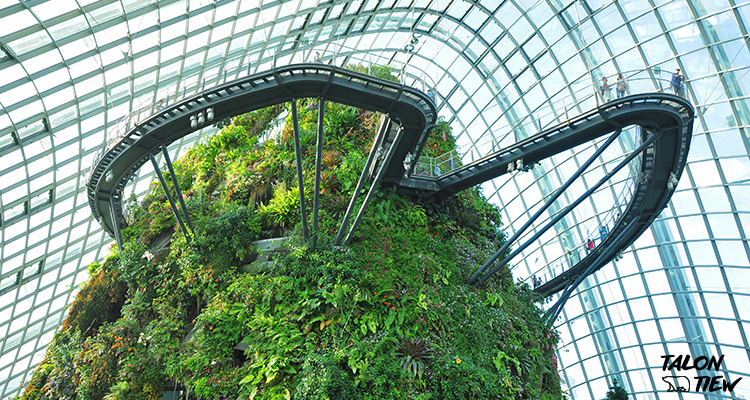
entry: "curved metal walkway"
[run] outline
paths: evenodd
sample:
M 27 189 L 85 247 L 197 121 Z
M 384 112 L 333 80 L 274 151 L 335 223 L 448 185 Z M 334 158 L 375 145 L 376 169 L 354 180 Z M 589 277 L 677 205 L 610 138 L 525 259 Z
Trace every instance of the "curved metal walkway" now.
M 566 271 L 537 288 L 537 292 L 545 296 L 566 290 L 551 311 L 556 312 L 580 281 L 613 259 L 617 253 L 634 242 L 648 227 L 666 205 L 685 166 L 692 132 L 694 109 L 685 99 L 671 94 L 654 93 L 634 95 L 613 101 L 459 168 L 434 178 L 411 174 L 436 118 L 436 107 L 428 96 L 412 88 L 336 67 L 319 64 L 300 64 L 280 68 L 247 77 L 209 90 L 158 112 L 132 129 L 103 155 L 93 168 L 88 185 L 89 202 L 95 216 L 120 245 L 119 227 L 122 219 L 121 200 L 123 188 L 141 166 L 150 159 L 158 171 L 153 154 L 161 149 L 170 168 L 166 145 L 198 129 L 195 123 L 196 116 L 219 120 L 264 107 L 291 101 L 298 165 L 298 181 L 302 186 L 298 131 L 296 122 L 296 98 L 314 97 L 385 113 L 391 116 L 380 127 L 336 239 L 336 244 L 340 243 L 359 194 L 365 182 L 374 176 L 373 184 L 347 237 L 349 241 L 373 192 L 381 182 L 394 185 L 402 192 L 418 192 L 427 197 L 443 198 L 523 166 L 529 165 L 608 134 L 613 134 L 515 235 L 471 277 L 469 284 L 479 285 L 490 277 L 632 160 L 640 156 L 640 169 L 631 201 L 608 235 L 597 248 Z M 580 198 L 554 216 L 549 223 L 499 263 L 497 259 L 546 209 L 617 137 L 625 126 L 641 125 L 641 145 Z M 316 188 L 319 182 L 323 129 L 323 113 L 319 112 L 316 170 Z M 304 237 L 307 231 L 303 190 L 299 190 Z M 157 174 L 168 196 L 178 220 L 183 225 L 162 175 Z M 316 195 L 314 207 L 313 225 L 316 230 L 318 200 Z M 182 210 L 189 225 L 186 207 L 182 202 Z
M 422 190 L 424 194 L 436 198 L 444 198 L 509 172 L 508 164 L 516 164 L 520 159 L 523 165 L 531 165 L 579 145 L 606 135 L 625 126 L 638 125 L 661 131 L 681 129 L 684 124 L 688 135 L 685 145 L 685 152 L 690 142 L 689 134 L 692 130 L 693 108 L 685 99 L 671 94 L 651 93 L 629 96 L 611 102 L 498 151 L 491 153 L 480 159 L 436 177 L 413 175 L 401 182 L 402 191 L 407 192 Z M 684 158 L 681 166 L 674 164 L 671 170 L 677 173 L 684 165 Z
M 641 125 L 641 146 L 615 168 L 620 168 L 636 157 L 640 157 L 640 165 L 633 196 L 625 210 L 599 246 L 570 268 L 537 288 L 536 292 L 546 297 L 565 290 L 559 302 L 551 310 L 552 315 L 558 312 L 571 292 L 584 278 L 615 258 L 618 252 L 630 245 L 646 230 L 667 204 L 686 163 L 692 132 L 694 109 L 685 99 L 671 94 L 653 93 L 628 96 L 604 105 L 457 169 L 434 178 L 413 176 L 403 181 L 401 190 L 409 192 L 420 191 L 425 195 L 437 198 L 446 197 L 477 184 L 509 172 L 523 165 L 529 165 L 594 139 L 613 133 L 606 145 L 615 139 L 625 126 Z M 596 190 L 596 185 L 568 207 L 555 215 L 554 219 L 498 264 L 496 259 L 509 248 L 522 232 L 516 235 L 471 277 L 469 284 L 478 285 L 485 281 L 562 218 L 584 199 Z M 585 165 L 547 201 L 550 205 L 563 190 L 589 166 Z M 525 229 L 547 208 L 543 208 L 521 229 Z M 617 172 L 612 170 L 597 185 L 601 185 Z
M 436 108 L 432 100 L 420 91 L 395 83 L 341 68 L 322 64 L 298 64 L 278 68 L 246 77 L 205 91 L 198 95 L 162 109 L 132 129 L 105 152 L 92 169 L 87 187 L 90 206 L 95 217 L 109 234 L 117 239 L 120 245 L 119 224 L 122 219 L 121 199 L 124 187 L 142 165 L 153 159 L 153 155 L 171 143 L 200 128 L 191 119 L 196 117 L 216 121 L 265 107 L 308 97 L 315 97 L 387 114 L 401 129 L 389 129 L 380 143 L 397 143 L 389 148 L 392 153 L 382 176 L 382 182 L 397 182 L 404 176 L 404 160 L 415 158 L 425 144 L 429 130 L 436 120 Z
M 685 167 L 693 129 L 694 109 L 684 98 L 668 94 L 634 95 L 608 104 L 600 109 L 600 127 L 607 123 L 614 123 L 621 126 L 627 124 L 637 124 L 644 127 L 642 141 L 648 140 L 647 135 L 660 135 L 645 150 L 641 158 L 640 169 L 632 199 L 621 216 L 597 248 L 569 269 L 535 289 L 540 294 L 547 296 L 577 285 L 581 280 L 612 260 L 619 251 L 631 245 L 651 224 L 666 206 Z
M 577 285 L 584 279 L 614 259 L 620 251 L 631 245 L 651 224 L 666 206 L 685 167 L 693 129 L 694 109 L 684 98 L 669 94 L 651 93 L 628 96 L 605 104 L 579 116 L 447 173 L 432 178 L 416 175 L 402 181 L 401 190 L 438 198 L 446 197 L 485 181 L 538 162 L 544 159 L 611 133 L 610 138 L 593 154 L 565 184 L 551 195 L 543 206 L 470 278 L 469 283 L 476 286 L 487 280 L 566 215 L 636 157 L 640 157 L 640 164 L 632 197 L 625 210 L 597 247 L 569 268 L 534 290 L 545 298 L 563 290 L 559 300 L 546 312 L 550 322 L 554 320 Z M 566 208 L 555 214 L 550 221 L 522 244 L 515 243 L 523 233 L 591 164 L 617 137 L 625 126 L 641 126 L 640 146 L 590 189 Z M 517 247 L 500 262 L 496 260 L 512 246 Z

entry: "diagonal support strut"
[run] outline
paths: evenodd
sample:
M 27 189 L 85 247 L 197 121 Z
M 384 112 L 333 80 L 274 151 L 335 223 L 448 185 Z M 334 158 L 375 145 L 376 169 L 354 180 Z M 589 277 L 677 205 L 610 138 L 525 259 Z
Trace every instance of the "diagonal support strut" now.
M 586 270 L 567 286 L 556 303 L 545 313 L 544 317 L 550 327 L 561 311 L 563 307 L 576 287 L 587 277 L 594 271 L 595 271 L 609 259 L 617 250 L 610 248 L 599 255 L 596 259 Z M 637 225 L 641 217 L 637 217 L 615 238 L 614 242 L 616 242 L 630 233 Z
M 581 166 L 545 203 L 524 225 L 517 230 L 511 238 L 507 239 L 504 245 L 486 262 L 471 277 L 468 283 L 471 285 L 474 284 L 484 271 L 491 265 L 528 229 L 573 183 L 619 136 L 623 132 L 619 128 L 615 133 L 608 138 L 606 142 L 601 145 Z
M 350 201 L 345 214 L 343 218 L 336 237 L 334 243 L 335 246 L 339 246 L 342 240 L 349 223 L 349 220 L 353 211 L 360 193 L 366 181 L 369 179 L 371 166 L 374 162 L 381 142 L 390 127 L 391 121 L 389 117 L 386 116 L 382 118 L 381 124 L 375 137 L 369 155 Z
M 316 148 L 315 173 L 315 184 L 313 204 L 313 218 L 312 249 L 316 248 L 318 233 L 318 226 L 319 204 L 320 196 L 321 174 L 321 170 L 324 127 L 324 118 L 325 100 L 321 97 L 319 100 L 318 125 Z
M 347 236 L 344 243 L 349 245 L 369 203 L 371 200 L 374 193 L 378 188 L 387 167 L 400 142 L 404 132 L 404 127 L 400 127 L 382 163 L 380 168 L 377 173 L 370 189 L 367 194 L 359 211 Z
M 122 252 L 123 248 L 123 242 L 120 225 L 119 221 L 117 217 L 116 209 L 115 204 L 115 199 L 110 197 L 109 203 L 110 209 L 110 213 L 113 223 L 114 227 L 114 231 L 115 237 L 119 251 Z
M 180 187 L 167 150 L 166 146 L 162 146 L 162 152 L 168 168 L 173 185 L 175 189 L 175 193 L 180 203 L 181 209 L 186 222 L 191 233 L 194 235 L 194 228 L 189 215 Z
M 177 207 L 161 171 L 155 158 L 153 154 L 149 151 L 148 155 L 154 167 L 157 176 L 169 202 L 172 210 L 182 230 L 188 244 L 190 245 L 191 237 L 186 227 L 184 222 L 178 212 Z
M 300 210 L 302 226 L 303 240 L 306 242 L 308 238 L 308 230 L 306 209 L 304 192 L 303 177 L 302 160 L 300 140 L 298 120 L 297 105 L 296 99 L 291 99 L 291 107 L 293 127 L 293 131 L 295 150 L 296 166 L 299 194 L 300 206 Z
M 479 279 L 474 281 L 473 286 L 477 286 L 484 282 L 497 272 L 500 268 L 508 263 L 513 258 L 544 234 L 548 230 L 563 218 L 568 215 L 571 211 L 587 198 L 631 161 L 661 136 L 661 131 L 653 134 L 636 149 L 624 159 L 607 174 L 575 201 L 556 215 L 553 219 L 534 235 L 518 248 L 512 252 L 488 272 Z M 490 263 L 485 263 L 488 267 Z

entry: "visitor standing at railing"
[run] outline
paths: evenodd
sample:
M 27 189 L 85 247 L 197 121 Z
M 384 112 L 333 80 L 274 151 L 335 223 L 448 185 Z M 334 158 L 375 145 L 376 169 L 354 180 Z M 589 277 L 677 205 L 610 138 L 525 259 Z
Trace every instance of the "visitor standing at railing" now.
M 678 67 L 674 73 L 673 73 L 670 84 L 672 90 L 674 94 L 679 96 L 684 97 L 684 94 L 682 84 L 685 78 L 681 73 Z
M 609 94 L 610 88 L 606 77 L 602 77 L 602 82 L 599 89 L 603 101 L 608 102 L 606 101 L 610 101 L 610 92 Z
M 621 73 L 618 73 L 616 82 L 617 96 L 618 99 L 625 96 L 628 87 L 627 86 L 627 82 L 626 78 L 623 77 Z

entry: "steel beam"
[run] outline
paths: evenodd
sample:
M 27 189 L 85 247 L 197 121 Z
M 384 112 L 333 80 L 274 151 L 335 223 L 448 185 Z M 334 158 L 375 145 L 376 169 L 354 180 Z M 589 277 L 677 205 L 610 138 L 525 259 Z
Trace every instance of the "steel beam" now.
M 323 141 L 324 119 L 324 114 L 325 100 L 321 97 L 319 100 L 318 125 L 316 148 L 315 173 L 315 182 L 313 212 L 313 219 L 312 248 L 315 249 L 317 243 L 318 233 L 318 223 L 319 207 L 321 172 Z
M 366 181 L 369 179 L 370 175 L 369 171 L 376 158 L 375 156 L 377 153 L 380 146 L 381 139 L 385 137 L 386 133 L 390 127 L 392 121 L 386 116 L 384 116 L 379 129 L 374 139 L 369 155 L 352 196 L 345 214 L 342 220 L 341 224 L 334 242 L 335 246 L 339 246 L 348 225 L 350 217 L 360 193 Z
M 365 198 L 362 205 L 344 242 L 347 246 L 350 244 L 354 234 L 374 193 L 377 189 L 393 156 L 403 136 L 404 128 L 400 126 L 399 130 L 386 155 L 368 193 Z
M 546 225 L 517 249 L 507 256 L 499 263 L 487 273 L 478 280 L 473 283 L 475 287 L 484 282 L 497 272 L 502 267 L 540 237 L 548 230 L 568 214 L 584 200 L 590 196 L 607 181 L 613 177 L 620 170 L 661 136 L 661 132 L 653 134 L 636 149 L 595 184 L 575 201 L 559 213 Z
M 296 166 L 300 203 L 300 210 L 302 226 L 303 240 L 306 242 L 308 238 L 308 230 L 303 181 L 303 177 L 302 160 L 300 140 L 298 121 L 297 104 L 296 99 L 292 99 L 291 102 L 293 130 L 295 149 Z
M 178 212 L 177 207 L 156 160 L 155 159 L 153 154 L 150 151 L 148 154 L 151 161 L 154 167 L 157 176 L 170 204 L 172 210 L 186 238 L 187 243 L 190 244 L 191 240 L 191 237 L 183 221 Z
M 180 205 L 183 215 L 192 235 L 194 235 L 194 228 L 188 213 L 188 211 L 175 173 L 166 146 L 162 146 L 162 152 L 169 171 L 172 182 L 175 189 L 175 193 L 180 203 Z
M 533 224 L 572 184 L 619 136 L 623 130 L 619 129 L 609 137 L 605 143 L 597 149 L 595 153 L 587 159 L 571 177 L 556 191 L 553 194 L 537 212 L 521 227 L 517 230 L 511 238 L 507 239 L 504 245 L 486 262 L 473 274 L 469 280 L 469 285 L 474 284 L 481 274 L 493 263 Z
M 604 250 L 586 270 L 567 286 L 556 303 L 546 312 L 544 317 L 547 321 L 549 325 L 552 325 L 575 288 L 587 277 L 608 261 L 611 256 L 619 250 L 611 247 Z M 615 243 L 622 238 L 630 234 L 631 231 L 635 229 L 641 217 L 637 216 L 629 224 L 614 240 Z
M 109 201 L 110 209 L 110 213 L 113 223 L 114 227 L 114 231 L 115 237 L 119 251 L 122 252 L 123 248 L 123 243 L 120 226 L 116 211 L 115 202 L 115 198 L 110 198 Z

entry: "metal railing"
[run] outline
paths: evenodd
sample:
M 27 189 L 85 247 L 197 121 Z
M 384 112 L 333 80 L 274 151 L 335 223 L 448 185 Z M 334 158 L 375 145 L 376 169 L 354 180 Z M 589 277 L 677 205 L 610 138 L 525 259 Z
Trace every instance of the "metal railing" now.
M 416 163 L 413 174 L 420 176 L 436 177 L 451 171 L 462 166 L 461 158 L 458 150 L 454 150 L 435 157 L 421 156 Z
M 571 83 L 568 87 L 575 87 L 574 91 L 562 98 L 557 98 L 551 102 L 544 103 L 530 114 L 521 118 L 512 126 L 504 128 L 508 131 L 503 138 L 497 139 L 491 132 L 467 146 L 456 146 L 458 149 L 437 157 L 420 156 L 414 171 L 415 175 L 434 177 L 447 173 L 463 165 L 484 157 L 489 153 L 496 152 L 520 139 L 530 136 L 553 126 L 570 120 L 583 113 L 602 106 L 610 101 L 615 100 L 611 97 L 604 97 L 599 86 L 583 81 L 590 80 L 587 75 Z M 645 70 L 627 71 L 622 73 L 627 86 L 623 96 L 639 93 L 660 93 L 671 91 L 675 94 L 684 93 L 686 86 L 684 80 L 679 90 L 674 90 L 671 85 L 671 77 L 667 79 L 661 77 L 662 73 L 661 69 L 643 69 Z M 617 76 L 613 75 L 608 88 L 617 91 Z M 539 113 L 543 107 L 550 107 L 550 111 L 544 114 Z M 469 151 L 462 151 L 462 147 L 467 147 Z
M 601 107 L 608 102 L 618 99 L 614 95 L 605 100 L 600 90 L 601 77 L 598 82 L 592 83 L 591 75 L 585 75 L 574 81 L 558 92 L 552 95 L 548 101 L 543 102 L 529 113 L 523 110 L 524 115 L 511 124 L 483 134 L 477 141 L 461 146 L 467 148 L 462 157 L 465 164 L 484 157 L 487 153 L 497 151 L 527 137 L 556 125 L 570 120 L 595 108 Z M 688 85 L 683 81 L 677 93 L 671 88 L 671 74 L 667 74 L 659 69 L 644 69 L 621 72 L 627 83 L 627 88 L 623 95 L 647 93 L 670 93 L 684 96 Z M 617 74 L 611 76 L 607 76 L 611 93 L 616 93 L 616 86 Z M 502 111 L 509 114 L 516 104 L 521 104 L 520 100 Z M 502 136 L 496 136 L 494 132 L 503 132 Z
M 198 71 L 194 74 L 186 77 L 133 104 L 133 110 L 123 117 L 119 118 L 112 128 L 107 129 L 104 141 L 95 155 L 92 166 L 97 164 L 105 153 L 128 134 L 133 128 L 167 106 L 178 103 L 188 98 L 199 94 L 205 90 L 251 74 L 251 65 L 243 64 L 208 75 L 202 75 L 202 71 Z M 379 56 L 359 55 L 356 49 L 333 43 L 335 51 L 331 52 L 325 52 L 319 57 L 313 54 L 315 49 L 311 47 L 309 52 L 298 52 L 300 57 L 278 55 L 259 61 L 259 64 L 270 63 L 274 69 L 277 65 L 277 60 L 289 58 L 290 64 L 296 62 L 317 62 L 333 65 L 341 63 L 340 67 L 345 68 L 351 65 L 357 65 L 365 68 L 365 73 L 369 73 L 374 66 L 383 66 L 392 68 L 402 83 L 421 90 L 434 98 L 435 82 L 426 72 L 417 67 Z M 224 63 L 231 64 L 234 59 Z
M 604 212 L 593 216 L 585 224 L 589 226 L 582 242 L 571 249 L 566 250 L 564 254 L 546 263 L 535 271 L 533 276 L 541 280 L 542 285 L 553 279 L 574 266 L 581 260 L 597 249 L 614 227 L 626 210 L 627 206 L 632 201 L 637 182 L 637 176 L 633 176 L 633 171 L 639 170 L 634 166 L 641 166 L 642 154 L 631 160 L 628 177 L 624 180 L 625 186 L 617 197 L 612 207 Z M 592 250 L 588 248 L 589 239 L 594 246 Z M 599 222 L 595 222 L 600 215 Z M 594 221 L 593 225 L 590 221 Z
M 386 66 L 392 68 L 398 72 L 397 76 L 401 82 L 425 93 L 435 101 L 435 96 L 436 84 L 433 78 L 424 70 L 411 64 L 401 62 L 391 58 L 378 55 L 364 54 L 361 50 L 333 42 L 333 50 L 322 53 L 316 61 L 344 67 L 351 65 L 353 60 L 368 68 L 366 73 L 370 74 L 370 68 L 374 66 Z M 303 62 L 310 62 L 309 57 Z

